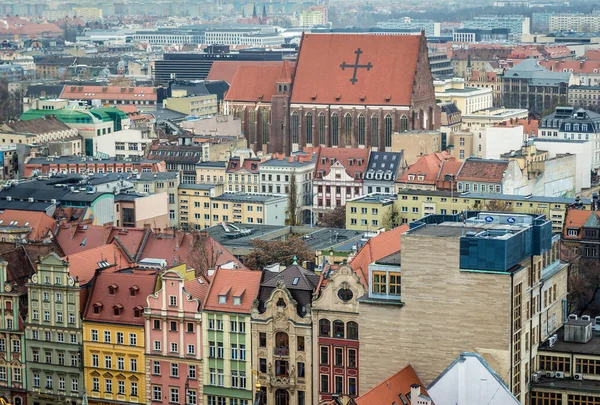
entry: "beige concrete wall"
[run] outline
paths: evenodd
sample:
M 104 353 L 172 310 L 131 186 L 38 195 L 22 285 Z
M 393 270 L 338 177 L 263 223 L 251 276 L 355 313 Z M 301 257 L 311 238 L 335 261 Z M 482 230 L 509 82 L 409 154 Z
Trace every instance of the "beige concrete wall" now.
M 409 166 L 418 160 L 419 156 L 429 154 L 435 152 L 439 152 L 441 147 L 441 136 L 440 132 L 434 131 L 408 131 L 410 132 L 396 133 L 392 133 L 392 144 L 391 151 L 396 152 L 404 151 L 404 158 Z
M 510 275 L 459 272 L 459 238 L 443 238 L 402 235 L 402 295 L 403 307 L 361 303 L 359 316 L 361 329 L 360 373 L 361 377 L 360 389 L 363 393 L 410 362 L 426 385 L 441 373 L 462 351 L 475 351 L 481 354 L 501 376 L 507 375 L 510 355 Z

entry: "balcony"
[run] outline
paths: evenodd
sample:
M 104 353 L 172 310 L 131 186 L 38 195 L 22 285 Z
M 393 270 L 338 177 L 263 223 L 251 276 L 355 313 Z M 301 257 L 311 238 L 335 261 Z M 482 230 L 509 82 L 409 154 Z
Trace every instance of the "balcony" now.
M 280 348 L 275 348 L 274 350 L 274 354 L 277 356 L 289 356 L 289 348 L 287 347 L 284 347 Z

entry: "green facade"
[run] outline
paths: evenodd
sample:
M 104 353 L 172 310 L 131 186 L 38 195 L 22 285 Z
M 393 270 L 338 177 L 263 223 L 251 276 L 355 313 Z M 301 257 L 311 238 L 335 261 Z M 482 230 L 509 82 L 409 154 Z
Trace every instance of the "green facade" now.
M 80 289 L 78 281 L 70 276 L 68 262 L 64 261 L 54 252 L 37 262 L 38 269 L 27 285 L 28 291 L 28 314 L 25 326 L 28 395 L 27 403 L 33 405 L 80 404 L 84 393 L 84 385 L 82 360 L 82 323 L 80 315 Z
M 205 311 L 203 322 L 203 336 L 205 352 L 204 359 L 204 403 L 208 405 L 218 405 L 224 398 L 226 405 L 250 405 L 252 401 L 253 376 L 251 366 L 251 339 L 250 316 L 243 314 L 234 314 Z

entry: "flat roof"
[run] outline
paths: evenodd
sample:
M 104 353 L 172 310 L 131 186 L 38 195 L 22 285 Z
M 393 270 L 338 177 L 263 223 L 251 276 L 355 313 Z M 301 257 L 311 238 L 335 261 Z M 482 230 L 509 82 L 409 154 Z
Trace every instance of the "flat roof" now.
M 219 201 L 242 202 L 259 203 L 280 200 L 284 200 L 288 198 L 285 196 L 277 196 L 269 194 L 258 194 L 236 193 L 225 193 L 221 195 L 213 198 L 213 200 Z
M 541 203 L 571 204 L 575 203 L 575 198 L 559 197 L 535 196 L 496 194 L 485 194 L 468 192 L 464 193 L 445 191 L 441 191 L 433 190 L 429 191 L 425 190 L 415 190 L 407 189 L 405 190 L 400 190 L 398 195 L 412 195 L 433 196 L 457 198 L 468 198 L 496 200 L 517 201 Z M 592 200 L 583 198 L 580 200 L 584 204 L 590 204 Z
M 564 339 L 564 325 L 556 333 L 558 340 L 552 347 L 546 346 L 541 347 L 537 350 L 542 354 L 546 352 L 558 353 L 573 354 L 596 355 L 600 354 L 600 332 L 596 331 L 592 331 L 592 338 L 588 343 L 566 342 Z
M 217 185 L 213 184 L 180 184 L 178 188 L 181 189 L 202 190 L 207 191 L 212 189 L 213 188 L 217 187 Z
M 467 236 L 467 232 L 475 232 L 477 235 L 472 236 L 475 238 L 483 237 L 488 238 L 487 236 L 479 236 L 479 233 L 487 231 L 507 231 L 506 235 L 509 237 L 529 228 L 527 225 L 523 226 L 508 225 L 504 224 L 503 225 L 491 223 L 490 224 L 472 223 L 454 222 L 446 221 L 437 225 L 433 224 L 429 224 L 411 229 L 407 233 L 413 236 L 455 237 L 460 237 Z M 505 235 L 499 235 L 495 237 L 491 236 L 489 239 L 496 239 L 501 238 Z
M 373 203 L 378 203 L 390 201 L 390 202 L 394 201 L 398 199 L 397 195 L 383 194 L 371 194 L 359 197 L 358 197 L 347 202 Z
M 588 392 L 589 393 L 600 393 L 600 386 L 597 380 L 575 380 L 571 378 L 548 378 L 543 375 L 537 383 L 532 383 L 532 387 L 534 391 L 538 391 L 535 389 L 546 390 L 554 390 L 562 392 L 570 391 L 574 391 L 581 394 Z
M 282 237 L 289 236 L 291 232 L 296 235 L 301 236 L 312 250 L 323 250 L 349 241 L 362 238 L 363 232 L 338 228 L 302 227 L 297 227 L 251 224 L 232 224 L 241 229 L 253 230 L 252 234 L 230 239 L 222 226 L 218 225 L 205 229 L 209 234 L 212 237 L 228 249 L 252 249 L 250 243 L 253 239 L 276 240 Z

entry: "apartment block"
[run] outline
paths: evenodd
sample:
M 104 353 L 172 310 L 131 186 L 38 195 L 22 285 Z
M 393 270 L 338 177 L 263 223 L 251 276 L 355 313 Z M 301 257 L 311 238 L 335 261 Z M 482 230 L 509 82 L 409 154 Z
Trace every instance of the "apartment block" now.
M 502 378 L 522 404 L 527 404 L 530 376 L 536 369 L 539 345 L 563 325 L 563 302 L 567 294 L 567 265 L 559 260 L 559 236 L 552 236 L 552 224 L 544 216 L 521 214 L 498 214 L 483 212 L 468 212 L 463 216 L 430 216 L 411 224 L 411 229 L 401 236 L 401 261 L 390 256 L 370 264 L 368 270 L 368 296 L 360 300 L 361 349 L 360 353 L 361 389 L 369 388 L 409 361 L 427 385 L 465 350 L 479 353 Z M 405 323 L 413 325 L 398 334 L 396 325 Z M 423 246 L 427 246 L 431 254 L 424 255 Z

